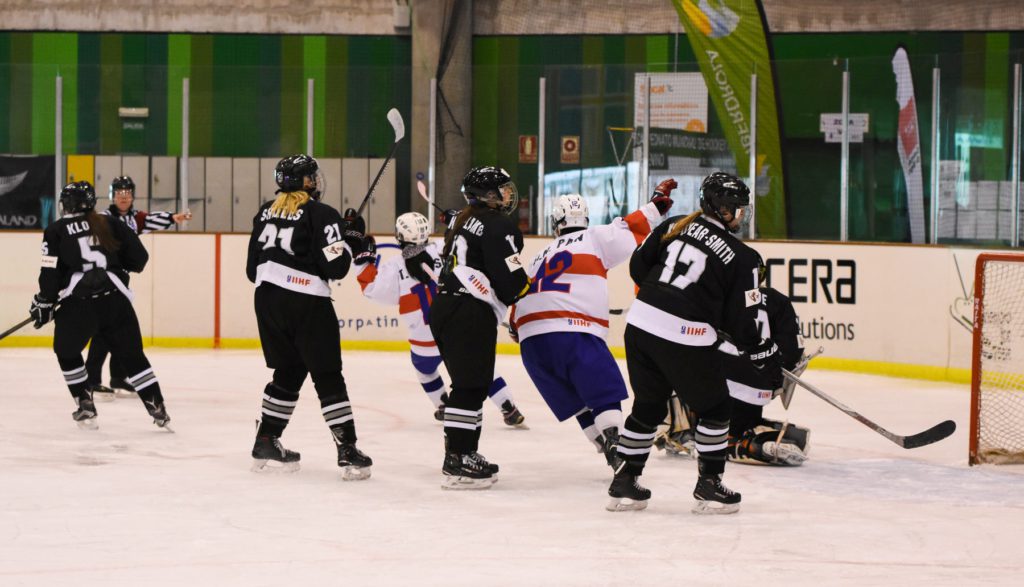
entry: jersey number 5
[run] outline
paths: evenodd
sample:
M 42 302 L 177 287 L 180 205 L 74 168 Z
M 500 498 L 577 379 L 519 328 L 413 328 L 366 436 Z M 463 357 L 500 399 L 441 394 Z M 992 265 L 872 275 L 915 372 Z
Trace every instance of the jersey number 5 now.
M 94 237 L 90 235 L 79 237 L 78 241 L 80 246 L 80 252 L 83 263 L 82 266 L 82 271 L 87 272 L 94 268 L 107 268 L 107 258 L 101 251 L 92 247 L 91 242 Z
M 278 246 L 291 255 L 295 255 L 291 247 L 291 241 L 294 230 L 294 226 L 278 230 L 277 226 L 273 224 L 266 224 L 262 232 L 257 240 L 265 245 L 263 247 L 264 250 Z
M 665 261 L 665 266 L 659 278 L 660 282 L 667 283 L 681 290 L 696 282 L 705 270 L 707 255 L 697 247 L 679 240 L 673 240 L 667 248 L 667 255 Z M 682 265 L 682 273 L 677 275 L 677 269 Z

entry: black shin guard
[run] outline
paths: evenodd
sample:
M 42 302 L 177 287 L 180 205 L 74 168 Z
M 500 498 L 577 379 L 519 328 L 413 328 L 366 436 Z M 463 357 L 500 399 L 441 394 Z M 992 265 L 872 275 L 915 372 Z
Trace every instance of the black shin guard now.
M 80 354 L 78 355 L 57 356 L 58 362 L 61 369 L 66 383 L 73 398 L 80 399 L 89 399 L 88 386 L 89 386 L 87 370 Z

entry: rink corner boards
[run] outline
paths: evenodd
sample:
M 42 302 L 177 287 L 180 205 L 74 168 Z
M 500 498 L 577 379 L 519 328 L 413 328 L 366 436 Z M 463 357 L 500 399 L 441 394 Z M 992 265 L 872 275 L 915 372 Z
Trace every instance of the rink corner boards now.
M 970 370 L 968 369 L 826 357 L 818 357 L 811 363 L 810 368 L 935 381 L 941 381 L 970 384 Z M 256 349 L 260 347 L 258 339 L 222 338 L 216 346 L 214 338 L 191 338 L 151 337 L 143 339 L 146 346 L 170 348 L 211 349 Z M 348 340 L 341 343 L 342 350 L 356 351 L 409 352 L 409 344 L 405 341 Z M 53 336 L 12 336 L 0 341 L 0 348 L 23 347 L 51 347 Z M 496 350 L 500 354 L 519 355 L 519 346 L 513 343 L 499 343 Z M 612 346 L 612 355 L 620 359 L 625 357 L 624 348 Z

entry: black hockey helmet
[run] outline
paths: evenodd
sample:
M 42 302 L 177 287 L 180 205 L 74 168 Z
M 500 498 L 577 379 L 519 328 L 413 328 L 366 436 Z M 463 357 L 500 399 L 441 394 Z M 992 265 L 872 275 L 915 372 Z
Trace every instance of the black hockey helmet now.
M 489 166 L 473 168 L 469 171 L 463 180 L 461 190 L 467 202 L 471 205 L 481 205 L 500 209 L 507 214 L 518 208 L 518 191 L 508 172 L 501 168 Z
M 744 182 L 734 175 L 722 172 L 715 172 L 705 178 L 701 184 L 700 193 L 700 205 L 703 212 L 727 225 L 729 224 L 722 218 L 722 210 L 727 211 L 734 218 L 738 217 L 737 210 L 748 206 L 750 202 L 749 189 Z M 733 232 L 737 232 L 741 228 L 738 222 L 734 228 L 728 228 Z
M 62 189 L 60 195 L 60 204 L 65 214 L 82 212 L 86 212 L 94 209 L 96 204 L 96 197 L 94 187 L 87 181 L 80 181 L 67 184 Z
M 112 201 L 117 191 L 125 190 L 129 190 L 133 199 L 135 198 L 136 190 L 136 185 L 130 176 L 120 176 L 113 179 L 110 185 L 109 192 L 109 197 Z
M 325 180 L 317 162 L 313 157 L 303 154 L 298 154 L 284 158 L 277 163 L 275 170 L 275 181 L 278 186 L 278 193 L 285 192 L 306 191 L 312 199 L 319 200 L 325 188 Z M 312 187 L 306 187 L 305 178 L 309 177 Z

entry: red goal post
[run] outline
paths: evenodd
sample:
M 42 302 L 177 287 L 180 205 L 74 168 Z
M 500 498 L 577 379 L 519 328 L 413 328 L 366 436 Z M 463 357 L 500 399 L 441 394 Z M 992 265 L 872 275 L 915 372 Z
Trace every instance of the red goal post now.
M 983 253 L 978 256 L 975 269 L 972 362 L 972 379 L 969 464 L 992 463 L 1024 463 L 1024 254 L 996 253 Z

